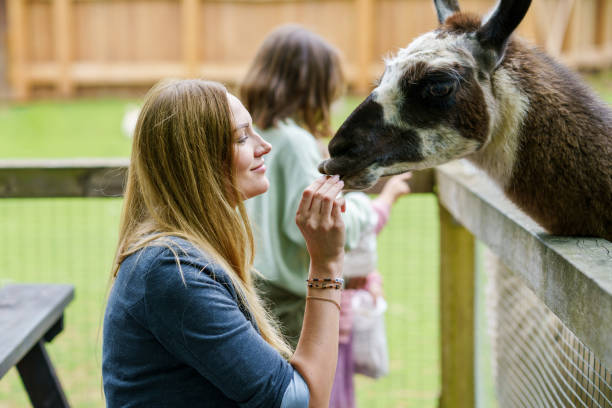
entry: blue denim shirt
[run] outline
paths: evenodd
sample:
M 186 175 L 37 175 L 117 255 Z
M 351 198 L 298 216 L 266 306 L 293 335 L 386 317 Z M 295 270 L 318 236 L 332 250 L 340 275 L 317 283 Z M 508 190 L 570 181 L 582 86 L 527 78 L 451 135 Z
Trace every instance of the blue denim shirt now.
M 165 246 L 151 246 L 140 250 L 123 261 L 110 294 L 104 318 L 102 367 L 104 390 L 108 407 L 280 407 L 285 393 L 295 387 L 296 377 L 303 382 L 288 362 L 262 338 L 248 310 L 241 306 L 236 292 L 225 271 L 186 241 L 172 237 L 173 245 L 181 263 L 182 278 L 174 254 Z

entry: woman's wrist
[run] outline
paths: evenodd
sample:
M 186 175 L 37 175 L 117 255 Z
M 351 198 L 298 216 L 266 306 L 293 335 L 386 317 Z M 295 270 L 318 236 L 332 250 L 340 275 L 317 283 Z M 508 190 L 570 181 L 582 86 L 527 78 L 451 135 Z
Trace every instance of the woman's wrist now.
M 325 262 L 318 262 L 311 260 L 310 264 L 309 275 L 308 279 L 319 278 L 323 279 L 325 278 L 329 278 L 333 279 L 341 277 L 342 272 L 343 258 L 333 260 L 329 260 Z

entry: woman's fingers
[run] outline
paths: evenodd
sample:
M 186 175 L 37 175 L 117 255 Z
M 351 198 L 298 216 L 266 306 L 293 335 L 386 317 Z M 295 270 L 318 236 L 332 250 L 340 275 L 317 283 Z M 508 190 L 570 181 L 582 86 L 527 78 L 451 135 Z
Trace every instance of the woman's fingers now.
M 331 211 L 331 218 L 332 222 L 334 225 L 341 226 L 343 222 L 341 215 L 341 212 L 344 212 L 344 204 L 340 205 L 336 205 L 336 203 L 335 202 Z M 342 197 L 342 201 L 344 202 L 344 200 Z
M 327 179 L 319 188 L 314 194 L 311 206 L 311 210 L 313 214 L 320 214 L 322 210 L 323 205 L 328 201 L 331 203 L 336 196 L 332 197 L 330 202 L 329 193 L 330 189 L 338 182 L 339 178 L 338 176 L 332 176 Z
M 338 206 L 339 207 L 341 212 L 344 213 L 346 210 L 346 201 L 344 197 L 342 196 L 338 196 L 340 197 L 337 197 L 334 203 L 334 206 Z
M 328 177 L 326 176 L 322 176 L 314 181 L 312 184 L 305 189 L 302 195 L 302 198 L 298 207 L 297 214 L 303 214 L 311 208 L 313 198 L 315 194 L 323 184 L 327 181 Z
M 336 204 L 336 200 L 344 185 L 343 181 L 338 181 L 329 188 L 325 193 L 322 199 L 322 203 L 320 213 L 323 218 L 327 217 L 331 214 L 332 208 Z

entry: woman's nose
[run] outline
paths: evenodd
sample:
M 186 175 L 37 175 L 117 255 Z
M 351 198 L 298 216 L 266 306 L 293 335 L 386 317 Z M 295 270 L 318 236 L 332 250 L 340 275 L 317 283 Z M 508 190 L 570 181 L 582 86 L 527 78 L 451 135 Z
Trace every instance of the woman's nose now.
M 257 156 L 261 156 L 266 154 L 270 152 L 272 148 L 271 144 L 266 141 L 260 136 L 258 136 L 260 140 L 260 142 L 257 151 Z

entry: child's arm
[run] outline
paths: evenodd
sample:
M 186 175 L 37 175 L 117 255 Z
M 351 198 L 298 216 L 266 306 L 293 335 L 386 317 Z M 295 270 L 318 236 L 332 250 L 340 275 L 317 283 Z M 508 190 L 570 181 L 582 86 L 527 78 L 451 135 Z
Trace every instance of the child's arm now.
M 378 197 L 373 201 L 372 206 L 378 215 L 378 222 L 375 229 L 376 233 L 379 233 L 386 223 L 392 206 L 400 196 L 405 195 L 410 193 L 410 187 L 407 182 L 413 174 L 409 172 L 391 177 L 384 186 L 382 191 Z

